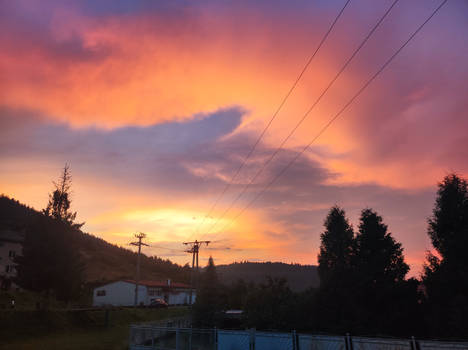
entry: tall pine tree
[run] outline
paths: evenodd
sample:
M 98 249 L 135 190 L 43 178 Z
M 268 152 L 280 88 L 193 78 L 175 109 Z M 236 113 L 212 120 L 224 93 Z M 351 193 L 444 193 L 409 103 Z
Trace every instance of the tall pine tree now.
M 52 296 L 59 300 L 67 302 L 79 298 L 83 281 L 83 273 L 84 269 L 79 252 L 75 249 L 73 245 L 75 229 L 60 221 L 42 216 L 28 226 L 23 249 L 23 254 L 16 259 L 18 272 L 17 280 L 18 284 L 24 288 L 38 292 L 44 293 L 47 299 Z
M 56 189 L 49 197 L 49 203 L 43 211 L 41 216 L 28 225 L 22 255 L 17 258 L 18 268 L 17 283 L 25 288 L 39 292 L 44 292 L 48 299 L 52 295 L 59 299 L 67 302 L 76 298 L 80 295 L 84 269 L 79 252 L 73 246 L 74 238 L 83 224 L 76 224 L 74 221 L 76 217 L 76 212 L 70 212 L 71 173 L 68 165 L 66 163 L 59 181 L 54 183 Z
M 63 171 L 58 182 L 53 182 L 55 189 L 49 196 L 49 201 L 47 207 L 42 211 L 45 215 L 64 222 L 76 228 L 81 228 L 85 223 L 75 223 L 77 212 L 70 212 L 71 204 L 71 192 L 72 178 L 70 168 L 68 164 L 65 164 Z
M 319 317 L 312 321 L 312 326 L 321 330 L 350 331 L 355 319 L 354 304 L 352 300 L 354 286 L 352 260 L 354 248 L 354 232 L 345 215 L 345 211 L 338 206 L 334 206 L 330 210 L 324 224 L 325 230 L 321 235 L 321 244 L 318 259 L 319 264 L 318 268 L 320 279 L 320 287 L 317 294 L 316 309 L 313 313 Z
M 404 331 L 408 324 L 407 321 L 415 317 L 417 298 L 416 285 L 415 281 L 406 282 L 405 277 L 409 270 L 409 266 L 405 263 L 401 244 L 395 241 L 381 217 L 371 209 L 364 209 L 361 214 L 359 228 L 356 238 L 355 254 L 353 263 L 355 271 L 354 276 L 357 289 L 357 294 L 355 300 L 359 308 L 361 331 L 394 334 Z
M 345 215 L 345 211 L 337 206 L 333 206 L 329 212 L 324 224 L 325 230 L 321 235 L 321 241 L 320 252 L 318 256 L 318 260 L 319 264 L 318 268 L 321 285 L 334 284 L 341 284 L 344 278 L 349 274 L 351 266 L 351 259 L 353 252 L 354 232 Z
M 214 261 L 210 256 L 208 264 L 200 278 L 200 284 L 197 293 L 196 301 L 194 307 L 194 324 L 200 327 L 212 327 L 220 324 L 222 317 L 221 313 L 223 306 L 223 299 L 222 288 L 218 278 Z
M 428 234 L 439 257 L 428 253 L 428 260 L 424 269 L 423 282 L 427 293 L 428 301 L 426 305 L 427 311 L 426 320 L 433 333 L 445 336 L 468 337 L 468 263 L 466 250 L 468 246 L 468 188 L 466 180 L 454 174 L 445 177 L 439 185 L 436 201 L 432 216 L 429 220 Z

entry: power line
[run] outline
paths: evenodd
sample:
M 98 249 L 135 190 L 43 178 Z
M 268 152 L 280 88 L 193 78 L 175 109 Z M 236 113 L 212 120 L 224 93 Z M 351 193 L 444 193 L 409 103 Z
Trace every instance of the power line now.
M 236 202 L 240 199 L 250 186 L 258 177 L 264 171 L 266 167 L 276 156 L 283 148 L 286 143 L 302 124 L 312 111 L 317 105 L 344 71 L 377 29 L 393 8 L 397 4 L 399 0 L 395 0 L 377 22 L 359 45 L 334 77 L 298 122 L 293 128 L 287 136 L 276 149 L 269 158 L 260 168 L 251 180 L 245 185 L 243 189 L 230 205 L 210 228 L 207 232 L 208 235 L 211 231 L 218 223 L 232 208 Z
M 202 222 L 197 227 L 190 237 L 191 238 L 198 233 L 206 220 L 210 215 L 221 199 L 237 177 L 244 166 L 255 150 L 267 131 L 294 90 L 304 74 L 333 29 L 335 25 L 350 2 L 352 0 L 347 0 L 325 34 L 322 38 L 319 44 L 311 56 L 308 60 L 293 84 L 279 105 L 269 121 L 246 156 L 241 164 L 231 179 L 226 185 L 211 207 L 206 215 L 204 216 Z
M 342 109 L 331 118 L 328 122 L 306 146 L 276 175 L 246 206 L 236 215 L 232 221 L 224 226 L 221 231 L 227 228 L 241 216 L 245 210 L 249 207 L 260 197 L 267 191 L 269 187 L 279 179 L 291 166 L 331 125 L 359 96 L 377 77 L 393 60 L 421 30 L 435 15 L 445 4 L 449 0 L 443 0 L 440 4 L 432 13 L 413 33 L 376 72 L 358 91 L 345 105 Z
M 170 248 L 157 245 L 150 245 L 151 248 L 154 248 L 168 250 L 174 252 L 185 252 L 185 250 L 173 248 Z

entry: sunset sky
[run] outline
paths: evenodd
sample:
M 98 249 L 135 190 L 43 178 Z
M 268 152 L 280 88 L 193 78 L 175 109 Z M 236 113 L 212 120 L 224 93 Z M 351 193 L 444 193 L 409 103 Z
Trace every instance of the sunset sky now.
M 191 259 L 180 242 L 195 238 L 215 241 L 208 249 L 203 248 L 201 263 L 212 255 L 217 264 L 243 260 L 258 261 L 267 260 L 316 264 L 323 222 L 331 205 L 342 205 L 356 228 L 361 209 L 371 207 L 381 214 L 395 238 L 403 244 L 405 255 L 414 276 L 420 272 L 426 251 L 432 248 L 425 229 L 434 203 L 437 182 L 451 171 L 468 177 L 468 1 L 449 0 L 339 119 L 260 197 L 238 219 L 232 220 L 255 196 L 296 155 L 426 19 L 442 1 L 438 0 L 399 1 L 279 154 L 216 225 L 217 220 L 309 108 L 388 8 L 393 1 L 351 0 L 329 36 L 242 171 L 207 219 L 203 219 L 244 159 L 342 7 L 346 0 L 290 1 L 120 1 L 0 0 L 0 192 L 40 210 L 45 207 L 51 190 L 65 163 L 70 164 L 73 177 L 73 209 L 78 212 L 78 221 L 86 221 L 83 230 L 122 246 L 128 244 L 137 230 L 148 234 L 146 253 L 185 263 Z

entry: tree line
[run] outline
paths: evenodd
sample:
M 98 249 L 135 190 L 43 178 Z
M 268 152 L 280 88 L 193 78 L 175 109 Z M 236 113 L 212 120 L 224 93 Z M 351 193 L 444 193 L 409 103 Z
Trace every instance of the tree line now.
M 113 279 L 133 279 L 135 274 L 136 254 L 130 250 L 113 245 L 99 238 L 81 231 L 82 223 L 76 223 L 76 212 L 71 210 L 71 191 L 72 179 L 70 169 L 66 164 L 58 181 L 53 183 L 54 187 L 45 210 L 39 212 L 5 196 L 0 196 L 0 228 L 24 233 L 23 252 L 15 258 L 17 266 L 17 277 L 12 281 L 28 290 L 34 291 L 43 296 L 42 306 L 46 308 L 51 298 L 67 303 L 71 302 L 84 304 L 89 303 L 88 297 L 93 287 Z M 189 282 L 190 269 L 188 265 L 182 266 L 155 256 L 151 257 L 143 255 L 141 259 L 141 269 L 147 278 L 160 279 L 170 278 L 183 282 Z
M 239 327 L 254 327 L 260 329 L 291 330 L 336 333 L 351 333 L 365 335 L 416 336 L 425 337 L 468 338 L 468 262 L 466 250 L 468 246 L 468 199 L 467 180 L 455 174 L 450 174 L 439 183 L 436 200 L 427 231 L 434 249 L 434 254 L 428 251 L 421 278 L 408 278 L 409 267 L 405 260 L 401 243 L 397 242 L 379 214 L 371 208 L 362 209 L 357 229 L 350 224 L 344 209 L 338 206 L 331 207 L 325 220 L 318 257 L 320 286 L 301 293 L 293 293 L 284 279 L 269 279 L 262 284 L 247 283 L 241 280 L 226 286 L 219 282 L 212 258 L 201 277 L 193 316 L 196 325 L 205 327 L 218 326 L 222 327 L 226 321 L 223 311 L 227 309 L 242 309 L 244 313 Z

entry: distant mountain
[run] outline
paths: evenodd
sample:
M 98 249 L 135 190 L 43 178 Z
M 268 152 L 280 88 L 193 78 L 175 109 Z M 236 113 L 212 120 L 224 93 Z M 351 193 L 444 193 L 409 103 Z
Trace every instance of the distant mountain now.
M 216 267 L 220 280 L 225 284 L 230 284 L 240 279 L 249 282 L 260 283 L 265 282 L 268 276 L 274 278 L 285 278 L 288 282 L 289 287 L 294 291 L 298 292 L 303 291 L 309 288 L 315 288 L 319 286 L 319 279 L 317 270 L 317 266 L 311 265 L 289 264 L 277 262 L 238 262 L 227 265 L 217 265 Z
M 102 239 L 90 234 L 71 228 L 73 240 L 68 244 L 72 244 L 79 251 L 85 266 L 85 279 L 91 285 L 122 278 L 131 279 L 135 277 L 136 262 L 137 254 L 128 249 L 111 244 Z M 0 230 L 10 229 L 18 231 L 23 231 L 36 220 L 39 216 L 43 214 L 15 200 L 1 194 L 0 199 Z M 170 261 L 155 257 L 149 257 L 143 254 L 141 258 L 141 278 L 148 280 L 163 280 L 170 278 L 175 281 L 182 282 L 189 282 L 190 270 L 189 266 L 181 266 Z

